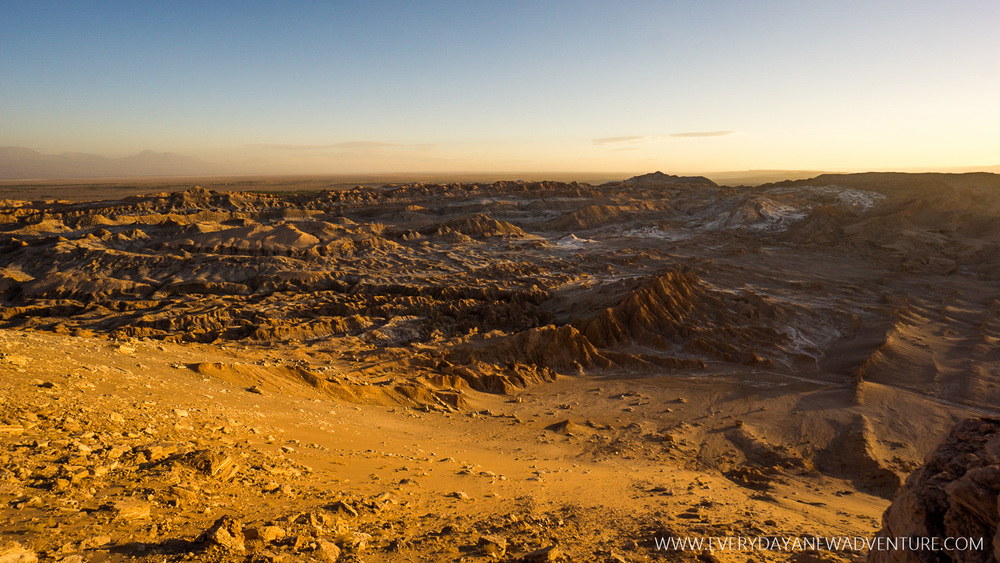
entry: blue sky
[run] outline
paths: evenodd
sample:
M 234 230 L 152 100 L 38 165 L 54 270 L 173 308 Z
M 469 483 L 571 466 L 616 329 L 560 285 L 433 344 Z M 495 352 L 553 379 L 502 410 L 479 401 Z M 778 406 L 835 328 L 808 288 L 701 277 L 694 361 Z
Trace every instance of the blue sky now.
M 798 1 L 524 2 L 61 2 L 2 2 L 0 16 L 0 145 L 24 146 L 48 153 L 85 152 L 118 157 L 150 148 L 279 172 L 536 171 L 700 171 L 775 168 L 848 170 L 1000 165 L 1000 33 L 1000 3 L 989 1 L 802 2 Z

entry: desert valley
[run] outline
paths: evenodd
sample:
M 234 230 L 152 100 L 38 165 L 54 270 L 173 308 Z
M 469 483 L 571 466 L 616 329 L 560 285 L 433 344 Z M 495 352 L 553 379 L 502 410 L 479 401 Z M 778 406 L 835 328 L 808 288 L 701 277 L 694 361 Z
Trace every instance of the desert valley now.
M 0 528 L 2 561 L 770 561 L 827 562 L 884 560 L 885 554 L 863 550 L 664 549 L 664 538 L 936 535 L 985 537 L 986 551 L 953 560 L 992 561 L 996 508 L 1000 388 L 1000 177 L 992 174 L 849 174 L 749 186 L 721 186 L 705 178 L 654 173 L 602 184 L 551 182 L 414 183 L 330 189 L 317 179 L 271 183 L 206 179 L 180 189 L 120 184 L 107 190 L 62 188 L 59 199 L 44 199 L 46 186 L 12 183 L 0 186 L 0 386 Z

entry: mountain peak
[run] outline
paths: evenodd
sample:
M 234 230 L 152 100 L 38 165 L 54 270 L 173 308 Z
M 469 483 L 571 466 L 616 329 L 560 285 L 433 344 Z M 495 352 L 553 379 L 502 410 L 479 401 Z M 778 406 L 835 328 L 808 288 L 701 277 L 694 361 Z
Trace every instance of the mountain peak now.
M 714 187 L 718 185 L 708 178 L 701 176 L 680 176 L 668 174 L 658 171 L 654 172 L 632 177 L 624 181 L 624 183 L 636 185 L 675 184 L 690 184 L 710 186 Z

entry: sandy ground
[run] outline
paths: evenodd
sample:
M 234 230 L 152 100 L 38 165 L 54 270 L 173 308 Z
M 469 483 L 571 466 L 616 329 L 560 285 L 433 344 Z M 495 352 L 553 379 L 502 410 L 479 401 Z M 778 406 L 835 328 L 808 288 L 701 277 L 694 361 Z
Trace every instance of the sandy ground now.
M 470 391 L 477 410 L 440 412 L 400 407 L 357 406 L 335 401 L 305 384 L 280 382 L 261 395 L 246 390 L 260 381 L 231 382 L 200 375 L 185 366 L 205 362 L 244 363 L 262 352 L 142 341 L 122 345 L 86 338 L 3 331 L 5 422 L 28 427 L 5 436 L 3 535 L 54 559 L 80 553 L 97 560 L 138 556 L 159 558 L 213 556 L 193 541 L 221 515 L 236 515 L 246 526 L 275 522 L 287 530 L 301 513 L 326 513 L 340 499 L 359 506 L 360 515 L 344 517 L 349 528 L 373 535 L 370 545 L 356 552 L 363 560 L 410 561 L 476 559 L 479 537 L 502 533 L 512 556 L 557 544 L 577 561 L 617 555 L 629 561 L 659 558 L 652 538 L 665 530 L 677 535 L 871 535 L 887 501 L 854 490 L 850 482 L 796 469 L 779 472 L 767 494 L 743 487 L 699 464 L 703 427 L 757 410 L 781 408 L 772 401 L 718 401 L 718 385 L 653 377 L 639 381 L 581 376 L 538 385 L 512 399 Z M 130 463 L 130 456 L 159 446 L 171 457 L 186 451 L 228 452 L 241 467 L 233 478 L 223 481 L 152 457 L 144 463 Z M 668 410 L 682 423 L 672 439 L 660 438 L 647 413 Z M 68 467 L 82 467 L 90 472 L 63 490 L 40 477 L 54 465 L 56 478 Z M 117 518 L 115 505 L 131 501 L 144 506 L 141 518 Z M 546 429 L 564 420 L 579 421 L 568 433 Z M 805 385 L 779 402 L 802 398 L 813 386 Z M 177 494 L 176 487 L 194 489 L 193 495 Z M 450 524 L 460 532 L 440 534 Z

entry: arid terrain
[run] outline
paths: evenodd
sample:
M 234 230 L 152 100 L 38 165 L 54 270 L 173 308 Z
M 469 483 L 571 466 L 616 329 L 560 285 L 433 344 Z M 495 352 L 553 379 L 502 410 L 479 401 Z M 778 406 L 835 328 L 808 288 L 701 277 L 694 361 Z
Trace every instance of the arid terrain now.
M 314 178 L 245 186 L 207 179 L 178 191 L 151 192 L 155 186 L 49 187 L 38 185 L 0 187 L 0 267 L 0 561 L 96 561 L 754 561 L 837 562 L 865 560 L 866 552 L 662 551 L 657 538 L 724 536 L 874 536 L 897 489 L 960 420 L 1000 413 L 1000 176 L 992 174 L 834 174 L 752 187 L 721 186 L 705 178 L 654 173 L 609 183 L 517 182 L 335 186 Z

